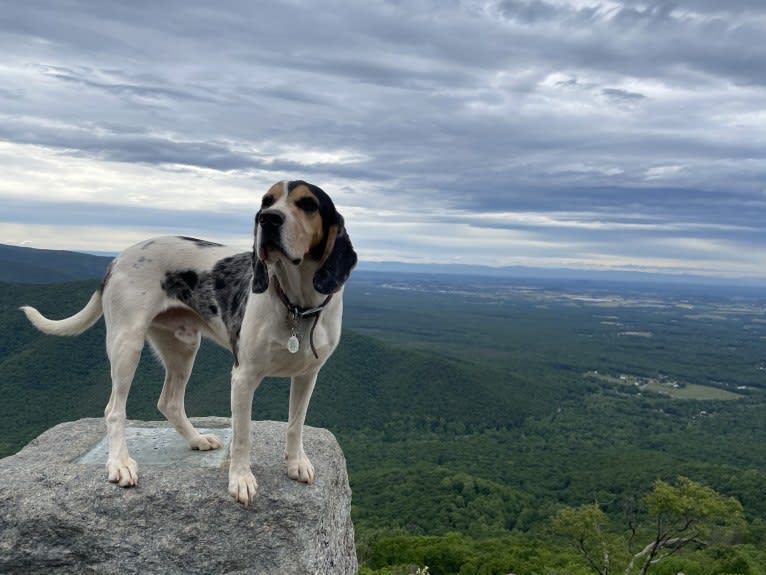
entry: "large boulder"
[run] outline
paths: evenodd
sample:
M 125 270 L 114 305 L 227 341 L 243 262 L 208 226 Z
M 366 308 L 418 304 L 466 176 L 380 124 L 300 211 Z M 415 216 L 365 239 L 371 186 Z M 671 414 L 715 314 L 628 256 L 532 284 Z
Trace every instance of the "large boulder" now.
M 0 573 L 49 574 L 59 573 L 180 574 L 351 574 L 357 571 L 353 530 L 350 514 L 351 497 L 344 457 L 334 437 L 326 430 L 307 427 L 304 433 L 305 449 L 317 469 L 316 481 L 310 486 L 288 479 L 284 459 L 285 423 L 253 422 L 253 467 L 259 486 L 256 500 L 248 509 L 234 502 L 227 494 L 228 440 L 225 453 L 192 452 L 165 422 L 129 422 L 128 445 L 139 466 L 139 486 L 127 490 L 106 482 L 104 426 L 101 419 L 85 419 L 52 427 L 14 456 L 0 459 Z M 230 421 L 224 418 L 195 418 L 195 426 L 213 431 L 228 439 Z

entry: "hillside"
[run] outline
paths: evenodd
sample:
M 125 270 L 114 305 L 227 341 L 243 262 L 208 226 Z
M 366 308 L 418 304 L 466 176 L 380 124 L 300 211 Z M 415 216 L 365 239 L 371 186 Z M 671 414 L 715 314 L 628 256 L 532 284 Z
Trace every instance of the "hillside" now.
M 633 506 L 640 520 L 646 516 L 642 498 L 656 479 L 672 480 L 683 474 L 743 503 L 748 525 L 711 549 L 680 554 L 669 572 L 764 574 L 757 566 L 766 564 L 766 506 L 763 494 L 766 476 L 766 368 L 766 306 L 761 299 L 717 293 L 582 283 L 569 283 L 356 272 L 347 288 L 343 340 L 322 373 L 309 410 L 308 423 L 329 428 L 338 437 L 346 455 L 353 492 L 353 513 L 364 574 L 389 575 L 413 571 L 406 564 L 444 565 L 440 573 L 587 573 L 576 553 L 551 534 L 551 519 L 561 508 L 596 502 L 609 514 L 614 529 L 627 529 L 625 508 Z M 2 284 L 0 296 L 0 455 L 12 453 L 37 433 L 60 421 L 100 415 L 110 393 L 101 322 L 78 338 L 53 338 L 34 331 L 16 307 L 29 303 L 58 318 L 79 310 L 99 281 L 95 280 L 52 285 Z M 229 415 L 229 353 L 207 342 L 201 350 L 185 402 L 190 415 Z M 154 419 L 163 374 L 148 352 L 142 361 L 127 407 L 130 417 Z M 255 393 L 254 418 L 286 419 L 288 381 L 270 379 Z
M 402 349 L 347 329 L 339 348 L 323 371 L 309 411 L 308 423 L 340 431 L 381 427 L 394 421 L 408 421 L 412 418 L 457 421 L 469 429 L 510 425 L 546 408 L 528 400 L 509 372 L 421 351 Z M 100 416 L 109 397 L 108 363 L 105 355 L 103 322 L 77 338 L 49 337 L 34 330 L 16 307 L 24 302 L 36 305 L 45 315 L 64 317 L 79 309 L 99 283 L 90 281 L 50 285 L 3 284 L 0 288 L 0 386 L 6 399 L 0 405 L 2 455 L 10 454 L 54 422 L 80 417 Z M 186 404 L 190 415 L 229 415 L 230 406 L 229 389 L 230 353 L 207 341 L 200 351 L 188 389 Z M 129 416 L 144 419 L 161 417 L 155 406 L 163 380 L 161 367 L 146 349 L 129 397 Z M 283 419 L 286 414 L 289 386 L 287 380 L 269 380 L 257 390 L 253 416 L 260 419 Z
M 0 282 L 53 283 L 90 279 L 102 278 L 112 258 L 103 257 L 68 251 L 35 249 L 23 247 L 0 244 Z

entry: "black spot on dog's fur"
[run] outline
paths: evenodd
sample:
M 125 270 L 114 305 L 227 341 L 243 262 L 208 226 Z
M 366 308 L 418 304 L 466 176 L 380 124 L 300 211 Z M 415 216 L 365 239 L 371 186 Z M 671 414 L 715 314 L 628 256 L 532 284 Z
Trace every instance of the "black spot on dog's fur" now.
M 235 292 L 232 297 L 229 306 L 229 314 L 235 314 L 240 307 L 241 302 L 243 294 L 239 292 Z
M 221 311 L 221 316 L 227 328 L 236 364 L 238 360 L 238 344 L 241 327 L 253 277 L 252 253 L 245 252 L 218 262 L 214 267 L 211 274 L 211 282 L 214 287 L 215 297 Z
M 223 247 L 222 244 L 205 240 L 200 239 L 186 236 L 177 236 L 179 239 L 190 242 L 194 243 L 198 247 L 202 248 L 215 247 Z
M 237 346 L 247 300 L 253 275 L 251 253 L 247 252 L 226 258 L 217 262 L 211 271 L 199 273 L 191 270 L 168 271 L 162 283 L 162 288 L 168 296 L 174 298 L 190 307 L 204 319 L 209 320 L 219 315 L 226 326 L 233 352 L 237 362 Z
M 148 258 L 141 256 L 133 263 L 132 268 L 134 269 L 138 269 L 142 268 L 145 264 L 150 263 L 153 261 L 151 258 Z
M 99 289 L 101 294 L 103 295 L 105 289 L 111 277 L 113 265 L 115 264 L 113 260 L 109 265 L 107 269 L 106 273 L 100 285 Z
M 190 271 L 181 272 L 179 275 L 180 279 L 192 290 L 196 287 L 199 280 L 199 278 L 196 272 L 190 270 Z
M 162 289 L 171 297 L 173 297 L 186 304 L 194 308 L 195 291 L 199 282 L 199 277 L 197 273 L 191 270 L 176 272 L 167 272 L 164 279 L 161 284 Z

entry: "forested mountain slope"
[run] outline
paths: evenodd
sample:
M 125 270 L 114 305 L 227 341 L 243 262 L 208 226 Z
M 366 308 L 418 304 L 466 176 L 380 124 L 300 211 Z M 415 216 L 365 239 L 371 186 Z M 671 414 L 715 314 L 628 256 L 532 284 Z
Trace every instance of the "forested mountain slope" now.
M 719 532 L 709 549 L 691 548 L 674 556 L 657 575 L 737 573 L 763 575 L 766 562 L 766 392 L 766 303 L 741 292 L 714 294 L 579 283 L 563 285 L 521 284 L 478 278 L 399 276 L 356 272 L 347 286 L 343 341 L 322 372 L 308 414 L 308 424 L 326 427 L 337 435 L 346 455 L 353 492 L 353 513 L 364 574 L 414 573 L 414 567 L 429 564 L 434 574 L 587 573 L 589 568 L 568 541 L 554 534 L 552 519 L 563 509 L 595 503 L 607 513 L 614 542 L 650 520 L 644 498 L 658 479 L 672 481 L 681 474 L 742 502 L 746 524 Z M 0 456 L 14 452 L 35 435 L 59 421 L 102 415 L 110 387 L 101 323 L 77 338 L 56 338 L 34 331 L 17 307 L 28 303 L 57 318 L 79 311 L 100 281 L 95 280 L 49 285 L 1 284 L 0 298 Z M 201 350 L 188 390 L 186 406 L 190 415 L 229 415 L 230 354 L 207 341 Z M 161 419 L 155 407 L 163 379 L 160 365 L 146 350 L 127 404 L 129 418 Z M 289 382 L 268 380 L 255 394 L 254 418 L 286 420 Z M 640 539 L 651 531 L 642 526 L 634 536 Z
M 507 370 L 475 364 L 422 351 L 400 348 L 346 329 L 340 347 L 322 371 L 308 416 L 308 423 L 339 431 L 367 428 L 379 429 L 396 421 L 427 420 L 452 422 L 463 430 L 508 426 L 533 414 L 545 412 L 549 407 L 535 400 Z M 21 304 L 34 305 L 49 317 L 66 317 L 82 307 L 99 283 L 91 281 L 48 285 L 0 284 L 0 383 L 5 399 L 0 405 L 0 456 L 9 454 L 58 420 L 101 415 L 110 391 L 109 368 L 105 353 L 103 320 L 80 336 L 71 338 L 48 336 L 36 331 L 17 308 Z M 206 341 L 198 356 L 187 393 L 186 407 L 190 415 L 230 415 L 229 377 L 232 360 L 228 351 Z M 129 397 L 128 416 L 140 419 L 162 418 L 155 406 L 163 381 L 162 369 L 147 346 Z M 256 393 L 253 416 L 260 419 L 285 419 L 289 387 L 288 380 L 267 380 Z
M 71 281 L 93 278 L 102 278 L 112 258 L 60 250 L 45 250 L 0 244 L 0 282 L 43 283 L 53 283 Z

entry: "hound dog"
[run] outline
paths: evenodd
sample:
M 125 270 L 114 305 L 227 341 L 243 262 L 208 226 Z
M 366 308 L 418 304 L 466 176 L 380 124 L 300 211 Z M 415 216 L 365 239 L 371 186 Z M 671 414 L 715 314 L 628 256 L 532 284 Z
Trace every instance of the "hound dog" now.
M 147 339 L 167 370 L 158 408 L 193 449 L 208 450 L 223 446 L 217 436 L 200 434 L 185 415 L 184 392 L 203 335 L 231 351 L 234 359 L 231 382 L 232 437 L 228 492 L 236 501 L 249 506 L 258 487 L 250 466 L 251 441 L 250 428 L 253 394 L 265 376 L 290 376 L 291 380 L 286 448 L 287 473 L 290 478 L 311 484 L 316 472 L 304 451 L 302 434 L 307 408 L 320 369 L 337 346 L 341 332 L 343 286 L 358 260 L 342 220 L 329 196 L 318 187 L 301 181 L 275 183 L 263 197 L 261 207 L 255 217 L 254 251 L 241 253 L 219 244 L 188 237 L 162 237 L 145 241 L 125 250 L 112 262 L 100 287 L 81 311 L 65 320 L 48 320 L 32 307 L 21 308 L 36 327 L 47 334 L 78 335 L 93 325 L 103 313 L 106 325 L 106 347 L 111 366 L 112 392 L 105 412 L 108 440 L 107 479 L 126 488 L 138 484 L 137 464 L 129 455 L 125 435 L 126 400 L 144 344 Z

